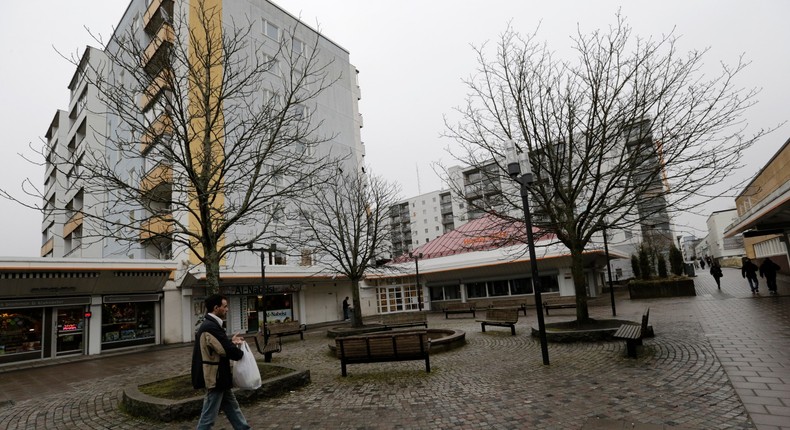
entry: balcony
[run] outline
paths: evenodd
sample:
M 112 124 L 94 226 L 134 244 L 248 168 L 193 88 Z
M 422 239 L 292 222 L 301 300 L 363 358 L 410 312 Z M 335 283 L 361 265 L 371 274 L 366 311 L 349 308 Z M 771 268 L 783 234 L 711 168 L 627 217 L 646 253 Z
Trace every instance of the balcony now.
M 141 95 L 139 102 L 140 109 L 144 111 L 148 109 L 152 103 L 162 91 L 170 88 L 170 68 L 163 68 L 147 87 Z
M 172 134 L 173 128 L 172 121 L 167 113 L 163 112 L 152 122 L 148 129 L 140 138 L 140 143 L 141 145 L 140 150 L 142 154 L 147 153 L 155 143 L 159 141 L 164 136 Z
M 172 183 L 172 168 L 169 164 L 159 163 L 147 173 L 141 182 L 140 187 L 141 191 L 146 192 L 150 192 L 160 185 Z
M 159 29 L 148 46 L 144 51 L 142 61 L 144 69 L 149 75 L 154 76 L 158 74 L 163 68 L 168 65 L 168 57 L 170 48 L 175 41 L 175 37 L 173 29 L 169 24 L 164 23 Z
M 140 240 L 144 241 L 159 237 L 169 237 L 173 232 L 173 226 L 172 221 L 169 217 L 169 215 L 155 215 L 141 223 L 140 236 Z
M 440 211 L 442 215 L 451 214 L 452 214 L 452 204 L 450 203 L 446 204 L 442 203 L 440 207 Z
M 174 0 L 152 0 L 143 17 L 144 30 L 150 34 L 157 30 L 164 22 L 171 22 L 173 14 Z
M 84 216 L 82 212 L 77 212 L 72 216 L 71 216 L 64 226 L 63 233 L 63 237 L 65 237 L 72 233 L 72 232 L 83 224 Z
M 53 249 L 54 245 L 54 238 L 49 238 L 44 244 L 41 249 L 41 256 L 43 257 L 50 253 Z

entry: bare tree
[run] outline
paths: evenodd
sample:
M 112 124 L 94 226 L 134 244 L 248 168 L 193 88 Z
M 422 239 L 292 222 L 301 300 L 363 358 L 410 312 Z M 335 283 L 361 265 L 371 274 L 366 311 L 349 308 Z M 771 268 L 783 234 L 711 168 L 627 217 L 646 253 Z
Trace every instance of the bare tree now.
M 78 184 L 91 196 L 102 196 L 94 207 L 80 208 L 87 224 L 94 223 L 93 239 L 112 238 L 131 249 L 157 249 L 165 255 L 189 253 L 191 264 L 204 264 L 209 293 L 218 291 L 221 260 L 268 236 L 271 225 L 280 222 L 291 199 L 307 191 L 318 171 L 327 170 L 326 154 L 318 153 L 333 136 L 320 134 L 322 123 L 316 115 L 316 98 L 333 85 L 343 73 L 332 68 L 333 61 L 319 55 L 319 36 L 310 30 L 296 40 L 297 28 L 278 30 L 278 40 L 252 36 L 259 23 L 223 22 L 222 11 L 199 1 L 186 8 L 162 12 L 161 25 L 145 35 L 131 26 L 127 33 L 117 32 L 103 49 L 104 61 L 74 60 L 78 75 L 97 91 L 103 109 L 91 113 L 105 117 L 109 126 L 86 131 L 101 143 L 76 160 L 66 156 L 47 160 L 63 171 L 70 184 Z M 45 153 L 50 158 L 59 154 Z
M 315 249 L 320 261 L 328 270 L 345 275 L 351 283 L 354 314 L 353 327 L 362 327 L 359 285 L 367 273 L 373 270 L 383 270 L 379 263 L 383 256 L 389 255 L 390 234 L 390 208 L 396 203 L 398 190 L 396 186 L 373 174 L 362 175 L 352 172 L 341 174 L 316 186 L 314 197 L 301 207 L 301 217 L 304 224 L 303 235 L 300 247 Z
M 675 35 L 644 39 L 635 35 L 619 14 L 615 25 L 604 31 L 579 32 L 571 38 L 575 59 L 558 60 L 552 48 L 537 39 L 537 32 L 525 36 L 508 27 L 497 42 L 495 53 L 490 58 L 485 45 L 475 49 L 480 71 L 466 81 L 469 92 L 466 105 L 456 109 L 461 118 L 457 123 L 447 122 L 447 135 L 459 143 L 464 151 L 452 150 L 457 162 L 479 168 L 493 179 L 509 185 L 503 142 L 511 138 L 529 157 L 535 181 L 528 188 L 535 226 L 552 234 L 570 250 L 577 303 L 577 321 L 589 319 L 582 253 L 594 236 L 603 230 L 652 225 L 669 230 L 670 215 L 691 210 L 723 194 L 716 185 L 733 175 L 743 152 L 766 132 L 762 130 L 748 137 L 743 113 L 756 102 L 757 90 L 737 88 L 735 78 L 747 67 L 741 58 L 735 66 L 723 65 L 720 74 L 710 78 L 701 72 L 705 50 L 680 53 Z M 483 209 L 507 219 L 518 219 L 522 209 L 517 186 L 503 186 L 503 193 Z M 463 197 L 462 186 L 455 191 Z

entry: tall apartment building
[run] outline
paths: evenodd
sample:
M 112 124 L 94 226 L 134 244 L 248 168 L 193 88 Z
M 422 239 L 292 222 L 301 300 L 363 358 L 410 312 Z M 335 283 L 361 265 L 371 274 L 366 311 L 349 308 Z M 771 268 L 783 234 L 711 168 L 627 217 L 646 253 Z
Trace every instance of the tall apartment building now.
M 463 211 L 465 205 L 453 199 L 450 190 L 439 190 L 403 200 L 390 208 L 390 219 L 392 254 L 393 258 L 409 252 L 413 249 L 448 232 L 465 223 L 468 217 Z
M 195 7 L 200 3 L 220 11 L 215 23 L 226 34 L 231 34 L 239 23 L 250 23 L 245 42 L 249 44 L 249 55 L 274 59 L 288 38 L 287 51 L 296 55 L 314 46 L 330 74 L 337 77 L 330 91 L 322 91 L 309 106 L 297 106 L 313 115 L 315 124 L 321 124 L 317 132 L 332 137 L 317 147 L 314 156 L 319 158 L 329 155 L 345 157 L 346 166 L 352 171 L 361 169 L 365 152 L 360 133 L 362 119 L 358 105 L 360 94 L 356 68 L 350 63 L 347 51 L 274 4 L 265 0 L 202 0 L 131 0 L 105 50 L 87 47 L 69 84 L 70 98 L 67 110 L 58 110 L 46 134 L 49 154 L 45 174 L 45 215 L 42 224 L 42 256 L 85 258 L 189 259 L 189 250 L 176 248 L 169 235 L 170 226 L 153 215 L 168 213 L 186 225 L 192 225 L 188 213 L 177 213 L 168 202 L 189 199 L 187 192 L 179 192 L 172 182 L 183 175 L 178 166 L 165 162 L 154 148 L 168 139 L 174 131 L 163 98 L 173 96 L 163 83 L 171 73 L 185 78 L 185 66 L 168 64 L 173 49 L 189 49 L 186 37 L 174 30 L 179 25 L 194 29 L 202 24 L 195 14 Z M 127 181 L 140 184 L 139 188 L 152 198 L 145 208 L 119 197 L 115 200 L 103 190 L 88 187 L 77 178 L 85 154 L 102 158 L 128 174 Z M 150 85 L 135 96 L 141 122 L 150 125 L 146 132 L 137 137 L 124 127 L 124 121 L 107 106 L 92 83 L 100 79 L 134 87 L 137 73 L 146 73 Z M 130 244 L 107 237 L 106 227 L 94 222 L 86 214 L 100 215 L 109 208 L 127 223 L 147 223 L 135 243 Z M 277 63 L 261 84 L 257 97 L 261 100 L 278 96 L 275 90 L 287 74 L 294 72 Z M 140 70 L 128 70 L 110 60 L 124 53 L 124 44 L 137 43 L 145 50 L 139 62 Z M 298 222 L 285 207 L 281 218 L 270 224 L 282 234 L 289 228 L 298 228 Z M 139 143 L 135 151 L 123 153 L 113 149 L 108 140 L 108 136 Z M 247 226 L 226 232 L 225 240 L 243 239 L 254 226 Z M 253 254 L 234 257 L 228 264 L 255 266 L 258 260 Z M 104 76 L 92 76 L 99 69 Z M 226 110 L 238 108 L 226 105 Z

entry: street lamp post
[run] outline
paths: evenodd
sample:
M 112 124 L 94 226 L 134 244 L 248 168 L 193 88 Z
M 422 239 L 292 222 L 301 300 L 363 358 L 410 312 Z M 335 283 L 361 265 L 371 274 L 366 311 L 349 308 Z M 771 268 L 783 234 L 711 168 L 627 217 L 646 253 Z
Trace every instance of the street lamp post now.
M 541 293 L 541 284 L 538 271 L 532 228 L 531 216 L 528 199 L 528 185 L 534 181 L 529 163 L 528 155 L 525 151 L 519 150 L 513 140 L 507 140 L 505 144 L 507 169 L 509 176 L 519 183 L 525 220 L 528 246 L 531 268 L 533 289 L 535 297 L 536 310 L 538 321 L 539 333 L 543 362 L 544 365 L 549 365 L 549 359 L 545 326 L 543 315 Z
M 419 262 L 418 264 L 419 259 L 423 258 L 423 253 L 414 254 L 410 251 L 409 257 L 414 259 L 415 263 L 416 275 L 416 279 L 418 299 L 418 310 L 421 311 L 423 310 L 422 299 L 422 288 L 420 284 L 419 273 Z
M 260 252 L 261 280 L 262 307 L 263 315 L 263 325 L 262 329 L 264 341 L 264 345 L 268 345 L 269 338 L 270 334 L 267 325 L 267 315 L 266 292 L 266 287 L 265 258 L 267 253 L 276 251 L 276 244 L 268 248 L 253 248 L 252 245 L 248 245 L 248 249 L 254 252 Z M 265 362 L 271 362 L 271 357 L 272 353 L 266 353 L 264 356 Z
M 604 244 L 607 266 L 609 281 L 610 292 L 611 304 L 613 316 L 616 316 L 615 298 L 614 294 L 611 267 L 609 255 L 607 234 L 605 226 L 602 226 L 602 229 Z

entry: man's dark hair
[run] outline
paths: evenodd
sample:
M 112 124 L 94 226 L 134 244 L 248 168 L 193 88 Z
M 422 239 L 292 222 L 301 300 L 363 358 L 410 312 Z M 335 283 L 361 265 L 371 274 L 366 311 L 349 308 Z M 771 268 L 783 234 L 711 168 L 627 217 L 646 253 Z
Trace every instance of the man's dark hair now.
M 214 294 L 205 299 L 205 304 L 207 312 L 209 313 L 213 311 L 215 306 L 222 306 L 222 301 L 227 299 L 227 297 L 219 294 Z

